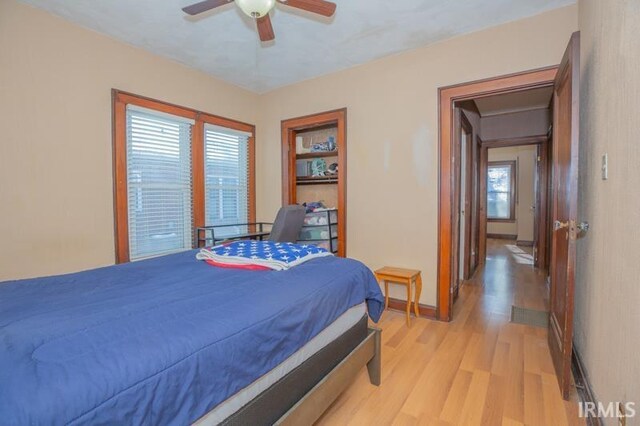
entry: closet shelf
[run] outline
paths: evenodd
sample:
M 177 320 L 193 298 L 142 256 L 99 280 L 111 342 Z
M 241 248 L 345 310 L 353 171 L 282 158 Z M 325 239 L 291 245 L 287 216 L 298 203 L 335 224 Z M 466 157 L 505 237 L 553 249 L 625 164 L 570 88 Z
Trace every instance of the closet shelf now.
M 333 176 L 329 177 L 325 176 L 319 177 L 297 177 L 296 182 L 297 185 L 307 185 L 328 184 L 338 184 L 338 178 Z
M 322 151 L 306 153 L 297 154 L 296 159 L 320 158 L 327 157 L 338 157 L 338 153 L 336 149 L 335 151 Z

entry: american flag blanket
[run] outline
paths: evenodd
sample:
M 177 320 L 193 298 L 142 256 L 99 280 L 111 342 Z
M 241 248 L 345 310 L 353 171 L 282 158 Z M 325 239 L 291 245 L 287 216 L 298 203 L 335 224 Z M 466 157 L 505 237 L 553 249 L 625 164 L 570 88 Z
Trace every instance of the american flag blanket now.
M 216 266 L 249 269 L 269 269 L 279 271 L 286 270 L 312 259 L 333 255 L 326 250 L 313 245 L 285 243 L 266 241 L 242 240 L 211 247 L 201 249 L 196 258 Z

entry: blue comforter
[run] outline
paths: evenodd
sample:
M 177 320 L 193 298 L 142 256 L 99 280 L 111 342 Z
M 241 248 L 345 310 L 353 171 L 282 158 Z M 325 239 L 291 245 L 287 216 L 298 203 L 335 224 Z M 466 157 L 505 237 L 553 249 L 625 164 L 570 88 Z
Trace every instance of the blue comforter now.
M 282 362 L 348 309 L 366 300 L 370 317 L 376 322 L 383 310 L 383 299 L 373 274 L 361 262 L 333 257 L 316 259 L 287 271 L 245 271 L 217 268 L 195 260 L 195 251 L 67 275 L 0 283 L 0 423 L 13 425 L 36 424 L 189 424 Z

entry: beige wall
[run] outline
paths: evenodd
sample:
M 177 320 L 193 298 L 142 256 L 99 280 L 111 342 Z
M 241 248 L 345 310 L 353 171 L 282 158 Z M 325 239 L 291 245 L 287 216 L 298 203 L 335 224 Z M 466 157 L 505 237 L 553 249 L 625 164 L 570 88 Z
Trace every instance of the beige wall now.
M 571 33 L 577 29 L 577 7 L 569 6 L 526 19 L 446 41 L 333 74 L 277 90 L 262 97 L 260 120 L 258 124 L 257 170 L 258 182 L 258 218 L 267 220 L 273 217 L 281 202 L 280 120 L 342 107 L 348 107 L 348 180 L 347 189 L 348 211 L 348 255 L 363 261 L 372 268 L 388 265 L 418 268 L 423 271 L 424 288 L 421 303 L 436 304 L 438 155 L 437 87 L 509 73 L 557 64 L 560 60 Z M 391 295 L 402 298 L 402 291 L 398 289 Z
M 348 254 L 376 268 L 385 264 L 421 268 L 425 277 L 422 303 L 436 304 L 437 215 L 437 87 L 558 63 L 571 32 L 577 28 L 577 7 L 572 6 L 436 44 L 257 96 L 177 64 L 131 47 L 11 0 L 0 1 L 0 87 L 2 99 L 0 115 L 5 132 L 1 147 L 0 230 L 2 237 L 0 280 L 73 271 L 114 262 L 112 200 L 110 91 L 113 87 L 257 124 L 257 202 L 259 219 L 272 219 L 281 202 L 280 119 L 348 106 Z M 33 260 L 34 247 L 38 247 L 37 261 Z
M 535 165 L 537 148 L 532 145 L 514 147 L 494 148 L 488 150 L 488 161 L 516 161 L 517 177 L 516 181 L 517 187 L 516 196 L 515 223 L 488 222 L 487 232 L 491 234 L 502 234 L 515 235 L 518 241 L 533 241 L 534 227 L 534 212 L 531 208 L 535 202 Z
M 0 146 L 0 280 L 60 273 L 114 263 L 111 128 L 111 87 L 253 123 L 257 121 L 257 96 L 176 63 L 142 51 L 69 23 L 42 11 L 8 0 L 1 0 L 0 5 L 0 124 L 2 131 Z
M 581 107 L 580 125 L 581 139 L 579 208 L 580 218 L 591 223 L 587 236 L 578 242 L 574 341 L 584 361 L 596 398 L 602 401 L 634 401 L 637 413 L 635 419 L 628 419 L 628 424 L 637 424 L 640 413 L 640 345 L 637 340 L 640 335 L 640 226 L 640 198 L 636 195 L 640 184 L 640 150 L 638 124 L 640 109 L 640 3 L 636 0 L 581 0 L 579 4 L 581 37 Z M 609 154 L 609 180 L 603 181 L 600 176 L 601 155 Z M 607 424 L 617 424 L 616 419 L 608 419 Z

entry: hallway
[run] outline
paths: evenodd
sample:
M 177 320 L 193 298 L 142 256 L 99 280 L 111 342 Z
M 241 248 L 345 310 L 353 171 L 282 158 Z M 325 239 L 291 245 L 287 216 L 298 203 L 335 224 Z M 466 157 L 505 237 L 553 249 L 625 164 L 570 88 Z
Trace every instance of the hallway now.
M 320 425 L 412 425 L 416 424 L 459 425 L 481 424 L 486 425 L 544 425 L 585 424 L 579 417 L 575 393 L 570 402 L 562 401 L 548 348 L 546 329 L 509 323 L 511 304 L 532 309 L 545 309 L 544 275 L 533 268 L 530 250 L 517 247 L 513 241 L 488 240 L 486 266 L 476 272 L 473 279 L 462 286 L 454 308 L 454 322 L 445 323 L 423 319 L 413 319 L 411 328 L 406 327 L 403 312 L 386 311 L 379 326 L 383 329 L 383 368 L 382 385 L 377 388 L 369 384 L 366 370 L 362 371 L 355 382 L 335 402 L 319 421 Z

